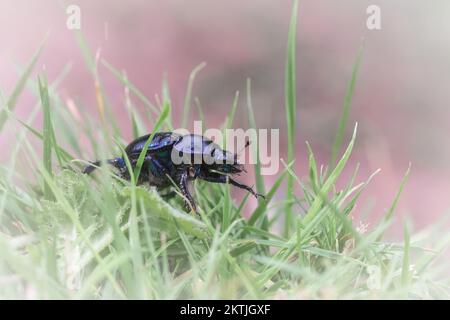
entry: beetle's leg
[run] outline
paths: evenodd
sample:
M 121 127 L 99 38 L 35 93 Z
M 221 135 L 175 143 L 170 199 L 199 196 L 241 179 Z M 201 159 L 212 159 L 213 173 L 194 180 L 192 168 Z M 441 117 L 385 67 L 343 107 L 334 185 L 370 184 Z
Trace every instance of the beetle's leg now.
M 126 166 L 124 161 L 123 158 L 117 157 L 119 158 L 110 159 L 106 160 L 106 163 L 113 166 L 122 171 Z M 83 173 L 88 174 L 89 174 L 102 164 L 102 161 L 95 161 L 97 162 L 93 162 L 89 165 L 84 168 Z
M 228 178 L 230 184 L 231 184 L 239 188 L 244 189 L 251 193 L 255 198 L 261 197 L 261 198 L 265 199 L 265 196 L 261 194 L 257 193 L 250 187 L 246 185 L 240 183 L 230 178 Z
M 196 205 L 194 200 L 188 189 L 188 171 L 183 171 L 178 177 L 177 181 L 176 181 L 181 191 L 181 192 L 186 199 L 186 208 L 195 212 L 196 212 Z
M 167 170 L 159 161 L 159 160 L 153 157 L 147 156 L 146 159 L 148 158 L 152 163 L 154 165 L 157 172 L 154 172 L 155 175 L 160 176 L 165 176 L 163 175 L 167 174 Z
M 225 175 L 214 174 L 216 175 L 207 176 L 201 175 L 199 178 L 206 181 L 216 183 L 228 183 L 232 185 L 245 190 L 249 192 L 256 198 L 260 197 L 264 199 L 265 199 L 265 196 L 257 193 L 250 187 L 246 185 L 240 183 Z
M 167 186 L 169 183 L 166 177 L 166 175 L 167 169 L 163 166 L 161 164 L 156 158 L 149 156 L 145 156 L 145 160 L 148 166 L 148 182 L 151 186 L 155 186 L 159 188 L 163 188 Z
M 97 161 L 95 162 L 91 162 L 91 164 L 87 166 L 83 169 L 83 173 L 85 174 L 89 174 L 95 170 L 96 170 L 98 166 L 100 166 L 101 161 Z
M 182 194 L 185 198 L 186 208 L 189 211 L 194 210 L 192 211 L 196 212 L 196 205 L 194 200 L 188 189 L 188 171 L 184 171 L 175 176 L 174 181 L 180 190 Z M 152 161 L 160 172 L 157 173 L 162 176 L 167 173 L 167 170 L 160 164 L 158 160 L 152 158 Z M 162 195 L 162 198 L 167 199 L 171 198 L 177 194 L 174 190 L 166 194 Z M 151 185 L 154 179 L 159 179 L 154 177 L 149 181 Z M 161 179 L 162 183 L 166 181 Z

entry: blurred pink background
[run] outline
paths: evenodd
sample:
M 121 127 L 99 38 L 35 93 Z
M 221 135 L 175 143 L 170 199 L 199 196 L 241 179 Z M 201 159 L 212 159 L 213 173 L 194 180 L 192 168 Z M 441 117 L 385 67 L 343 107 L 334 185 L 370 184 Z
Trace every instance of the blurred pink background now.
M 296 171 L 306 176 L 306 139 L 318 154 L 319 163 L 327 164 L 356 53 L 365 37 L 365 49 L 352 106 L 346 142 L 355 121 L 360 124 L 357 143 L 346 173 L 347 178 L 357 163 L 362 163 L 358 180 L 363 181 L 378 168 L 383 169 L 366 190 L 355 215 L 370 211 L 369 221 L 377 221 L 390 205 L 410 161 L 412 170 L 396 214 L 410 216 L 418 228 L 437 221 L 450 210 L 450 154 L 448 146 L 450 107 L 450 2 L 446 0 L 425 1 L 413 0 L 349 0 L 344 2 L 331 0 L 303 0 L 300 4 L 298 28 L 297 64 L 298 98 Z M 241 92 L 240 108 L 235 127 L 246 127 L 245 82 L 247 77 L 252 78 L 253 103 L 259 128 L 280 128 L 282 140 L 280 147 L 285 158 L 284 68 L 288 27 L 291 7 L 291 1 L 245 0 L 210 1 L 206 0 L 114 1 L 45 1 L 1 0 L 0 5 L 0 88 L 4 96 L 9 96 L 19 76 L 17 66 L 24 67 L 48 31 L 49 38 L 35 71 L 40 73 L 44 64 L 50 82 L 54 80 L 67 63 L 72 63 L 71 71 L 58 88 L 63 99 L 71 98 L 87 112 L 97 115 L 94 85 L 72 31 L 67 29 L 65 7 L 71 3 L 81 7 L 81 28 L 93 52 L 101 48 L 101 56 L 117 68 L 125 70 L 130 80 L 152 101 L 155 94 L 160 93 L 163 74 L 168 73 L 176 125 L 181 113 L 189 72 L 204 60 L 208 66 L 198 75 L 193 92 L 201 101 L 210 127 L 216 126 L 223 120 L 237 90 Z M 125 120 L 120 124 L 127 140 L 131 139 L 131 131 L 124 105 L 123 86 L 101 65 L 99 71 L 108 97 L 114 109 Z M 366 9 L 371 3 L 381 7 L 382 30 L 370 32 L 366 26 Z M 24 120 L 38 100 L 29 90 L 20 97 L 15 113 Z M 0 144 L 9 151 L 18 126 L 8 123 L 8 132 L 2 132 Z M 8 151 L 0 155 L 2 163 L 8 159 Z M 269 185 L 276 177 L 267 177 Z

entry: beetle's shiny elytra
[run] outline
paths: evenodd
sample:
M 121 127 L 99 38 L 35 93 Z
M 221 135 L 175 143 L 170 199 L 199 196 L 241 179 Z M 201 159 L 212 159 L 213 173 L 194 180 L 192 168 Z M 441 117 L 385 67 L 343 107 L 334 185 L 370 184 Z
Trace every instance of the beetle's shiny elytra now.
M 154 136 L 147 149 L 139 178 L 138 184 L 147 183 L 160 189 L 170 187 L 173 180 L 179 188 L 185 198 L 187 208 L 196 211 L 196 204 L 188 189 L 188 181 L 198 178 L 207 181 L 217 183 L 229 183 L 235 186 L 246 190 L 256 197 L 264 197 L 257 193 L 250 187 L 233 180 L 230 175 L 240 174 L 244 170 L 243 165 L 238 163 L 236 154 L 223 150 L 219 146 L 203 136 L 190 134 L 184 136 L 170 132 L 158 132 Z M 137 138 L 124 149 L 133 169 L 136 166 L 139 156 L 151 134 Z M 129 180 L 130 176 L 125 163 L 124 157 L 118 157 L 105 161 L 109 164 L 117 168 L 120 176 L 125 179 Z M 100 165 L 100 160 L 86 167 L 83 172 L 89 174 Z

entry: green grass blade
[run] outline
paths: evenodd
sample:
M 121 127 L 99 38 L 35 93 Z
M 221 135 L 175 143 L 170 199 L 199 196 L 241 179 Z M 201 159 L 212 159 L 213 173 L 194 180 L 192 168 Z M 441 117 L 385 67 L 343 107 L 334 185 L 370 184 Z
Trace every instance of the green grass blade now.
M 183 114 L 181 126 L 181 128 L 186 128 L 189 118 L 189 113 L 191 105 L 192 90 L 195 79 L 198 73 L 206 66 L 206 62 L 202 62 L 202 63 L 195 67 L 190 74 L 187 87 L 187 90 L 184 103 Z
M 232 211 L 233 207 L 230 189 L 230 185 L 227 183 L 224 187 L 224 203 L 223 207 L 222 224 L 222 231 L 224 231 L 229 227 L 231 223 Z
M 200 102 L 198 98 L 199 97 L 195 97 L 194 99 L 197 110 L 199 117 L 200 121 L 203 123 L 205 123 L 205 118 L 203 110 Z
M 407 181 L 410 173 L 411 168 L 411 164 L 410 162 L 407 170 L 400 184 L 400 186 L 398 190 L 391 206 L 383 218 L 384 222 L 388 223 L 392 220 L 394 212 L 397 206 L 399 199 Z M 378 241 L 382 239 L 383 234 L 380 234 Z
M 169 130 L 172 131 L 173 129 L 172 119 L 171 114 L 171 106 L 172 106 L 170 94 L 168 78 L 167 74 L 164 74 L 162 85 L 162 96 L 163 100 L 162 105 L 163 109 L 167 104 L 168 108 L 168 114 L 166 117 L 166 123 L 167 125 Z
M 104 92 L 103 86 L 98 72 L 98 63 L 100 59 L 100 50 L 98 50 L 95 56 L 93 54 L 83 34 L 80 30 L 76 30 L 74 34 L 83 56 L 86 65 L 93 78 L 94 82 L 95 91 L 98 111 L 102 121 L 103 129 L 106 133 L 107 138 L 111 136 L 111 133 L 109 132 L 109 128 L 112 128 L 114 136 L 120 135 L 120 128 L 118 125 L 117 120 Z M 107 141 L 110 143 L 110 140 Z M 109 125 L 110 127 L 106 126 Z
M 232 209 L 233 207 L 231 195 L 231 186 L 227 183 L 224 187 L 225 192 L 224 193 L 223 220 L 222 218 L 222 230 L 226 230 L 229 226 L 232 220 Z M 225 138 L 223 141 L 223 148 L 227 150 L 227 129 L 230 129 L 233 123 L 235 113 L 237 109 L 238 102 L 239 96 L 239 92 L 237 91 L 233 100 L 232 106 L 230 111 L 227 116 L 224 124 L 223 133 Z M 235 216 L 241 215 L 239 210 L 235 212 Z
M 307 142 L 308 155 L 309 161 L 309 176 L 310 182 L 314 191 L 317 193 L 320 186 L 319 173 L 318 175 L 317 165 L 314 154 L 311 147 L 309 143 Z
M 327 195 L 329 192 L 344 168 L 349 158 L 353 148 L 355 141 L 357 129 L 357 124 L 355 126 L 352 138 L 344 154 L 328 178 L 323 185 L 320 190 L 320 194 Z M 320 210 L 323 204 L 322 196 L 316 196 L 313 203 L 305 216 L 302 221 L 303 225 L 307 225 L 316 215 Z
M 139 156 L 134 172 L 135 179 L 136 183 L 138 181 L 141 170 L 147 151 L 148 147 L 153 139 L 155 134 L 157 133 L 167 119 L 170 113 L 170 105 L 169 103 L 165 103 L 161 112 L 154 127 L 150 136 L 147 140 Z
M 175 227 L 175 230 L 180 229 L 191 235 L 195 236 L 201 239 L 207 237 L 207 226 L 201 221 L 195 218 L 191 215 L 181 211 L 173 207 L 163 200 L 155 190 L 149 190 L 139 187 L 138 186 L 135 190 L 137 198 L 142 200 L 149 216 L 153 215 L 169 222 L 171 226 Z M 126 187 L 124 190 L 124 195 L 131 197 L 132 191 L 130 187 Z
M 77 30 L 74 34 L 77 41 L 79 47 L 80 47 L 82 55 L 89 72 L 90 72 L 93 77 L 95 77 L 95 68 L 96 68 L 95 64 L 95 60 L 92 52 L 87 44 L 87 43 L 82 32 Z
M 154 113 L 157 114 L 159 113 L 159 110 L 150 102 L 146 96 L 129 81 L 127 77 L 124 76 L 121 72 L 116 69 L 104 59 L 100 60 L 104 66 L 125 86 L 147 107 Z
M 259 141 L 257 141 L 256 152 L 256 160 L 255 171 L 256 187 L 257 193 L 265 194 L 264 180 L 261 173 L 261 164 L 259 152 Z M 248 115 L 250 128 L 255 129 L 255 131 L 257 127 L 252 104 L 251 95 L 251 80 L 247 78 L 247 99 Z M 265 200 L 261 199 L 263 198 L 258 198 L 258 204 Z
M 240 244 L 230 250 L 229 254 L 233 257 L 237 257 L 255 248 L 256 248 L 256 242 L 255 244 L 254 240 L 244 240 L 243 243 Z
M 237 108 L 239 100 L 239 91 L 236 91 L 232 106 L 232 107 L 226 119 L 225 129 L 230 129 L 232 126 L 234 121 L 235 115 Z
M 343 106 L 342 113 L 337 132 L 335 136 L 335 140 L 332 149 L 330 168 L 331 169 L 335 166 L 338 154 L 342 146 L 344 136 L 346 127 L 348 121 L 350 108 L 353 96 L 358 73 L 363 55 L 364 48 L 362 45 L 358 53 L 355 61 L 353 67 L 351 79 L 348 87 L 345 99 Z
M 298 1 L 294 0 L 293 2 L 291 19 L 289 29 L 286 66 L 285 75 L 285 104 L 287 124 L 288 163 L 290 163 L 294 160 L 295 144 L 296 112 L 296 33 L 297 25 Z M 293 225 L 292 210 L 292 206 L 294 195 L 294 181 L 292 177 L 288 175 L 287 182 L 287 202 L 285 215 L 284 234 L 286 237 L 290 232 L 291 226 Z
M 411 169 L 411 163 L 410 163 L 406 172 L 400 184 L 399 190 L 398 191 L 390 208 L 385 216 L 386 220 L 391 220 L 394 212 L 399 200 L 401 194 L 404 188 L 409 176 Z
M 50 104 L 47 85 L 46 81 L 44 77 L 39 77 L 38 80 L 44 117 L 43 121 L 43 160 L 44 168 L 51 177 L 52 175 L 52 148 L 53 132 L 50 111 Z M 44 195 L 46 199 L 51 199 L 52 195 L 51 190 L 47 183 L 44 183 Z
M 9 97 L 7 101 L 7 106 L 10 111 L 14 109 L 17 103 L 18 98 L 22 92 L 40 55 L 44 47 L 47 37 L 47 35 L 36 52 L 34 54 L 30 62 L 27 67 L 22 74 L 14 89 L 12 93 Z M 1 132 L 5 124 L 8 117 L 4 109 L 0 114 L 0 132 Z
M 287 167 L 277 179 L 267 194 L 265 200 L 261 202 L 252 214 L 249 220 L 248 221 L 248 225 L 250 226 L 254 226 L 258 220 L 260 220 L 262 216 L 266 213 L 267 213 L 267 208 L 268 204 L 271 200 L 280 186 L 282 182 L 288 173 L 287 168 L 289 168 L 294 163 L 290 163 Z
M 33 128 L 24 122 L 18 119 L 15 119 L 34 135 L 38 138 L 43 141 L 44 139 L 44 135 Z M 58 153 L 62 156 L 62 158 L 66 160 L 67 161 L 74 159 L 75 159 L 75 157 L 65 150 L 59 146 L 57 146 Z
M 131 123 L 132 129 L 133 138 L 135 139 L 141 136 L 141 133 L 146 132 L 146 130 L 145 126 L 142 121 L 141 117 L 135 107 L 131 100 L 130 94 L 130 90 L 126 85 L 124 88 L 125 99 L 125 103 Z M 123 72 L 123 77 L 127 80 L 126 74 L 127 73 Z
M 405 222 L 404 231 L 404 249 L 403 256 L 402 271 L 401 278 L 402 286 L 406 286 L 409 284 L 410 280 L 410 234 L 408 224 L 409 223 Z

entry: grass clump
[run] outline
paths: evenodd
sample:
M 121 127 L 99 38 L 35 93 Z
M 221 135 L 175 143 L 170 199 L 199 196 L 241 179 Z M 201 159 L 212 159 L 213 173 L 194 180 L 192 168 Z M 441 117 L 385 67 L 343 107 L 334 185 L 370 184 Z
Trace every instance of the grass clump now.
M 93 178 L 79 173 L 86 156 L 76 137 L 80 131 L 89 138 L 96 157 L 100 159 L 119 153 L 126 143 L 122 139 L 98 76 L 96 59 L 92 57 L 81 35 L 77 37 L 94 78 L 100 115 L 99 122 L 70 113 L 59 97 L 55 86 L 46 82 L 43 76 L 37 82 L 30 79 L 30 70 L 36 62 L 35 55 L 1 113 L 11 122 L 19 121 L 22 125 L 8 163 L 1 166 L 0 175 L 0 298 L 89 299 L 93 298 L 176 299 L 180 298 L 205 299 L 339 298 L 344 299 L 379 298 L 449 298 L 449 283 L 441 280 L 442 269 L 432 264 L 448 243 L 448 238 L 438 237 L 440 231 L 432 229 L 414 235 L 406 224 L 404 243 L 383 241 L 383 235 L 392 222 L 393 213 L 404 182 L 385 218 L 368 231 L 351 219 L 351 214 L 363 190 L 377 172 L 362 183 L 357 183 L 357 168 L 342 189 L 337 189 L 336 184 L 351 155 L 356 139 L 356 128 L 345 150 L 339 159 L 338 152 L 342 143 L 356 75 L 354 70 L 329 170 L 319 167 L 309 143 L 309 175 L 304 178 L 298 177 L 293 169 L 295 145 L 295 22 L 297 5 L 295 1 L 288 46 L 289 50 L 286 74 L 286 108 L 289 142 L 289 158 L 273 185 L 265 186 L 262 177 L 257 174 L 258 191 L 266 190 L 266 201 L 261 201 L 247 219 L 242 216 L 247 196 L 238 204 L 230 196 L 229 186 L 196 182 L 194 186 L 200 214 L 196 216 L 184 212 L 182 200 L 177 197 L 167 202 L 151 187 L 121 180 L 103 166 Z M 164 86 L 161 102 L 151 103 L 129 80 L 105 61 L 100 64 L 112 72 L 124 85 L 134 136 L 144 134 L 145 126 L 138 120 L 143 118 L 131 101 L 137 99 L 144 103 L 155 128 L 171 130 L 173 126 L 170 115 L 171 105 L 168 87 Z M 39 103 L 26 120 L 17 119 L 12 111 L 18 96 L 27 82 L 37 90 Z M 203 67 L 202 63 L 191 74 L 185 101 L 184 123 L 189 115 L 192 83 L 196 73 Z M 44 118 L 42 132 L 29 125 L 42 107 Z M 230 114 L 224 122 L 224 128 L 231 127 L 239 101 L 237 93 Z M 275 203 L 274 196 L 285 182 L 289 185 L 285 198 Z M 249 81 L 247 103 L 251 127 L 256 127 L 251 102 Z M 31 143 L 29 135 L 42 141 L 43 154 Z M 302 193 L 295 195 L 293 187 L 297 184 Z M 140 175 L 139 165 L 134 178 Z

